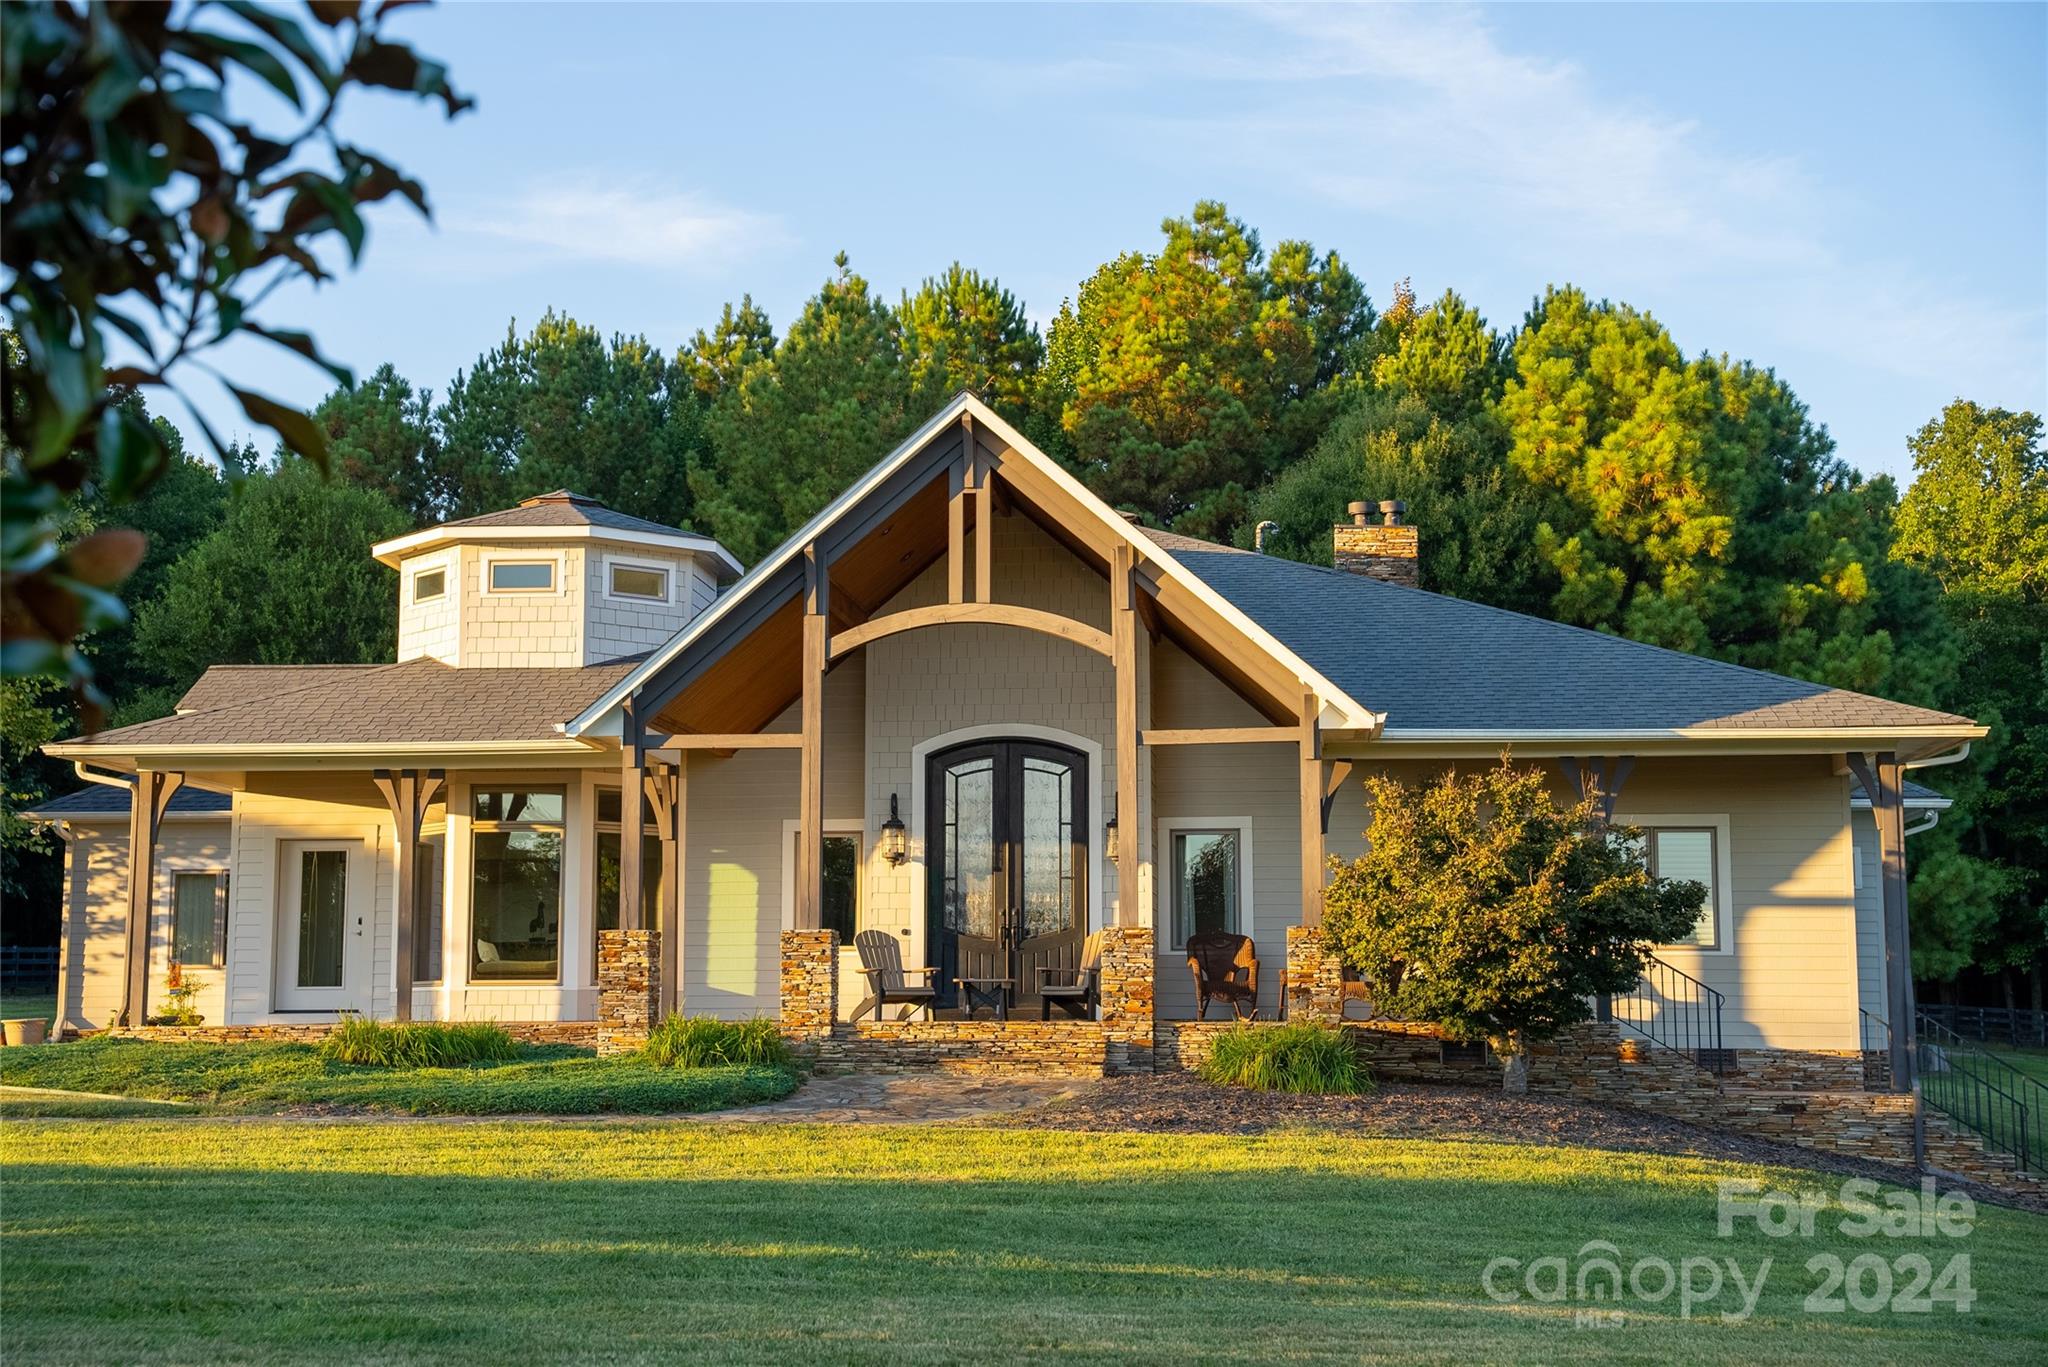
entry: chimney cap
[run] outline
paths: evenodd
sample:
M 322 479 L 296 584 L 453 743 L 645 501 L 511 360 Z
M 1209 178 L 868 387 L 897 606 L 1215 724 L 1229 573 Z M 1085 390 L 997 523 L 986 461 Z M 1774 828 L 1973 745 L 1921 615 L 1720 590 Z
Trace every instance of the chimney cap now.
M 1400 520 L 1405 511 L 1405 502 L 1398 500 L 1381 500 L 1378 505 L 1379 511 L 1383 514 L 1384 525 L 1391 526 L 1400 525 Z
M 1355 525 L 1362 526 L 1367 525 L 1367 520 L 1371 505 L 1364 501 L 1351 501 L 1346 508 Z

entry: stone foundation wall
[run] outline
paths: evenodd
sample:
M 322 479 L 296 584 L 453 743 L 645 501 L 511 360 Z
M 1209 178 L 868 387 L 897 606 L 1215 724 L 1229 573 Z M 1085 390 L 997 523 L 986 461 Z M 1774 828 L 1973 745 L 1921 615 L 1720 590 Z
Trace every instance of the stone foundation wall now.
M 650 1030 L 660 1017 L 660 932 L 645 930 L 600 930 L 598 937 L 598 997 L 597 1048 L 602 1055 L 635 1051 L 645 1045 Z
M 864 1073 L 936 1072 L 963 1075 L 1102 1077 L 1109 1068 L 1110 1030 L 1102 1023 L 1078 1021 L 881 1021 L 865 1020 L 852 1024 L 840 1024 L 814 1042 L 816 1070 L 821 1073 L 859 1072 Z
M 1155 1011 L 1154 980 L 1156 967 L 1154 930 L 1149 927 L 1116 926 L 1103 928 L 1099 1019 L 1108 1043 L 1107 1071 L 1117 1074 L 1154 1071 Z

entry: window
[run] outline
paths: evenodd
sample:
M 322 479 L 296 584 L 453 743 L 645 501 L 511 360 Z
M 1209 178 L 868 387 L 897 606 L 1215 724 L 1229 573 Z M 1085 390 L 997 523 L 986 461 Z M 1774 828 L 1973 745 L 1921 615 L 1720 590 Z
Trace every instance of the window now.
M 489 587 L 492 592 L 522 592 L 551 591 L 554 587 L 555 565 L 553 561 L 522 561 L 500 560 L 489 564 Z
M 1707 889 L 1693 933 L 1670 943 L 1709 949 L 1718 948 L 1716 908 L 1719 900 L 1717 832 L 1713 827 L 1661 827 L 1644 829 L 1642 849 L 1647 868 L 1654 877 L 1665 880 L 1698 882 Z
M 225 895 L 227 876 L 224 872 L 180 872 L 173 875 L 173 930 L 172 957 L 184 967 L 217 967 L 223 963 L 225 938 Z
M 1183 948 L 1190 935 L 1207 930 L 1243 934 L 1240 829 L 1178 829 L 1170 832 L 1171 886 L 1173 948 Z
M 443 949 L 445 835 L 428 834 L 423 836 L 415 866 L 415 928 L 412 949 L 414 982 L 438 982 L 442 979 Z
M 558 977 L 565 794 L 559 789 L 478 791 L 473 795 L 472 976 L 477 981 L 552 981 Z
M 823 894 L 817 925 L 818 930 L 838 930 L 841 945 L 852 945 L 860 916 L 860 835 L 826 831 L 825 836 L 825 866 L 822 870 Z M 797 902 L 797 834 L 792 831 L 788 843 L 788 894 L 781 899 L 785 914 L 792 914 Z
M 597 859 L 594 932 L 619 928 L 620 896 L 620 860 L 622 833 L 622 791 L 608 788 L 597 791 L 595 822 Z M 641 906 L 642 924 L 649 929 L 662 930 L 660 912 L 662 849 L 660 837 L 652 833 L 655 817 L 652 805 L 642 798 L 642 883 Z
M 640 599 L 666 603 L 669 598 L 669 573 L 666 568 L 615 562 L 608 565 L 608 590 L 611 597 Z
M 443 568 L 419 572 L 412 578 L 412 601 L 417 604 L 441 598 L 445 592 L 446 573 Z

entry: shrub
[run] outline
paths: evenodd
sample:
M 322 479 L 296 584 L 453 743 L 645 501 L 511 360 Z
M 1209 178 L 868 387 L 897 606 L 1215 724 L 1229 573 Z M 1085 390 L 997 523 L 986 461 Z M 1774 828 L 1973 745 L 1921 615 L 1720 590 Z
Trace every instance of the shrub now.
M 520 1047 L 499 1025 L 484 1022 L 387 1024 L 352 1015 L 319 1045 L 324 1059 L 346 1064 L 395 1068 L 456 1067 L 479 1062 L 503 1062 L 519 1057 Z
M 1219 1034 L 1198 1074 L 1209 1082 L 1266 1091 L 1354 1095 L 1372 1089 L 1374 1082 L 1343 1029 L 1307 1022 L 1283 1024 L 1242 1024 Z
M 759 1065 L 788 1068 L 794 1065 L 794 1056 L 773 1021 L 758 1017 L 735 1023 L 708 1017 L 683 1017 L 672 1014 L 652 1030 L 642 1055 L 658 1066 L 685 1068 Z
M 1527 1091 L 1527 1041 L 1548 1039 L 1591 1016 L 1595 997 L 1630 991 L 1650 960 L 1650 946 L 1676 941 L 1691 931 L 1708 893 L 1700 882 L 1657 879 L 1646 868 L 1639 832 L 1606 822 L 1597 792 L 1565 807 L 1552 798 L 1544 771 L 1503 757 L 1492 769 L 1447 772 L 1425 785 L 1370 775 L 1365 782 L 1370 821 L 1366 854 L 1337 868 L 1326 893 L 1322 931 L 1325 944 L 1371 985 L 1375 1007 L 1397 1018 L 1434 1023 L 1452 1040 L 1489 1040 L 1504 1065 L 1503 1086 L 1510 1092 Z

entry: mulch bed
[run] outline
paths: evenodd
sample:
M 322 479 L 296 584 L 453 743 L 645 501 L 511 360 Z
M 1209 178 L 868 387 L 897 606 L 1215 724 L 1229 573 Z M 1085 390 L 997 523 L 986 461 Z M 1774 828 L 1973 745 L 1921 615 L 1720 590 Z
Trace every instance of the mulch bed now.
M 1444 1085 L 1389 1084 L 1360 1097 L 1266 1093 L 1211 1084 L 1188 1072 L 1105 1079 L 1077 1095 L 1048 1105 L 986 1120 L 990 1125 L 1078 1131 L 1253 1134 L 1285 1129 L 1319 1129 L 1390 1139 L 1469 1140 L 1684 1155 L 1762 1165 L 1796 1168 L 1912 1185 L 1917 1181 L 1910 1171 L 1885 1164 L 1824 1153 L 1636 1111 L 1550 1096 L 1511 1097 L 1500 1092 Z M 1943 1179 L 1943 1189 L 1960 1188 L 1982 1202 L 2048 1211 L 2048 1199 L 1997 1192 L 1974 1183 Z

